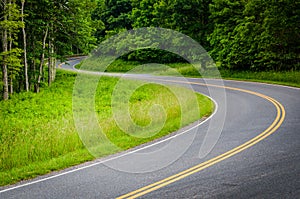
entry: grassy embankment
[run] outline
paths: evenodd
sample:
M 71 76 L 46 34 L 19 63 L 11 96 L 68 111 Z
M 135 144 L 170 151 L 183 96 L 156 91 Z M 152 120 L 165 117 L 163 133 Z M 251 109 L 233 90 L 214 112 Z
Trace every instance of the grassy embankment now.
M 263 82 L 268 83 L 285 85 L 289 86 L 300 87 L 300 71 L 260 71 L 256 72 L 252 71 L 240 71 L 224 69 L 219 68 L 219 73 L 223 79 L 242 80 L 258 82 Z M 134 71 L 140 73 L 145 73 L 149 72 L 158 71 L 157 75 L 173 75 L 172 69 L 174 69 L 183 75 L 189 77 L 201 77 L 196 69 L 189 64 L 185 63 L 174 63 L 166 65 L 169 67 L 151 68 L 153 69 L 144 67 Z M 127 61 L 117 60 L 109 66 L 106 70 L 108 72 L 126 72 L 136 67 L 141 63 L 133 61 Z M 202 76 L 206 77 L 215 78 L 219 78 L 219 75 L 215 73 L 215 71 L 209 69 L 202 72 Z
M 30 178 L 56 170 L 64 168 L 94 159 L 85 147 L 76 131 L 73 118 L 72 109 L 72 97 L 73 87 L 76 75 L 75 73 L 63 71 L 58 71 L 57 78 L 50 88 L 45 88 L 40 94 L 26 93 L 15 94 L 9 101 L 0 101 L 0 185 L 4 185 Z M 183 88 L 175 88 L 186 97 L 186 107 L 189 112 L 189 119 L 184 121 L 181 125 L 180 121 L 181 115 L 188 113 L 181 112 L 180 106 L 174 95 L 165 87 L 155 84 L 147 84 L 136 90 L 130 98 L 131 115 L 136 124 L 147 126 L 151 120 L 148 113 L 152 105 L 158 103 L 162 105 L 166 111 L 167 117 L 164 127 L 160 132 L 153 136 L 143 139 L 130 136 L 124 133 L 116 124 L 112 117 L 111 104 L 111 94 L 118 81 L 117 78 L 102 77 L 97 89 L 95 103 L 99 123 L 110 140 L 112 142 L 123 150 L 133 147 L 168 134 L 178 129 L 183 126 L 211 113 L 213 109 L 213 104 L 208 98 L 197 94 L 196 100 L 199 102 L 200 112 L 193 112 L 195 109 L 194 104 L 189 104 L 189 98 L 196 95 L 191 91 Z M 116 152 L 103 149 L 103 156 Z M 129 79 L 126 84 L 130 85 L 137 82 Z
M 300 71 L 256 71 L 258 72 L 252 71 L 242 71 L 225 69 L 219 68 L 219 73 L 223 79 L 234 80 L 238 80 L 258 82 L 259 82 L 284 85 L 289 86 L 300 87 Z M 187 76 L 195 77 L 199 76 L 199 74 L 191 65 L 182 63 L 179 63 L 175 64 L 171 64 L 170 67 L 175 68 L 184 75 Z M 218 77 L 209 69 L 205 71 L 203 71 L 203 76 L 205 77 L 218 78 Z

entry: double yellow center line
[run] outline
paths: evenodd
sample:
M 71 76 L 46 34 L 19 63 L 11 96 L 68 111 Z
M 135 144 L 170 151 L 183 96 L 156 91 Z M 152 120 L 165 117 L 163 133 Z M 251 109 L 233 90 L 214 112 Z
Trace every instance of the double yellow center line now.
M 201 83 L 189 82 L 189 84 L 199 85 L 213 87 L 221 88 L 231 90 L 238 91 L 254 95 L 262 98 L 272 103 L 276 107 L 277 113 L 276 117 L 272 124 L 264 131 L 260 134 L 252 139 L 241 145 L 214 158 L 176 174 L 159 181 L 136 190 L 129 193 L 116 198 L 119 199 L 130 198 L 130 199 L 139 197 L 168 185 L 200 171 L 217 163 L 231 157 L 232 156 L 243 151 L 261 141 L 276 131 L 280 127 L 284 120 L 285 116 L 285 110 L 282 104 L 270 97 L 263 94 L 248 90 L 238 88 L 208 84 Z M 180 81 L 166 80 L 157 79 L 157 80 L 176 83 L 183 83 L 187 84 L 187 82 Z

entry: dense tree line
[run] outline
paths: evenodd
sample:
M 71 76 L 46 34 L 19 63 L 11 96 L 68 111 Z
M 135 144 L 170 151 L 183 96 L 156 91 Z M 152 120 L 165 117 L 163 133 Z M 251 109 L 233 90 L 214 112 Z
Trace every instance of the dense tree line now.
M 300 67 L 300 36 L 299 32 L 300 10 L 300 0 L 280 0 L 276 1 L 272 0 L 165 0 L 106 0 L 98 3 L 98 11 L 96 15 L 98 19 L 104 21 L 105 27 L 97 37 L 101 39 L 129 28 L 150 27 L 161 27 L 176 30 L 188 35 L 200 43 L 221 66 L 229 69 L 248 70 L 298 70 Z M 157 59 L 162 58 L 164 60 L 156 60 L 170 62 L 167 56 L 154 56 L 163 52 L 155 50 L 145 50 L 134 56 L 132 54 L 128 57 L 140 60 L 150 59 L 154 57 Z M 110 13 L 112 11 L 116 11 L 117 15 Z M 171 54 L 168 56 L 175 61 Z
M 1 4 L 0 22 L 1 40 L 0 58 L 2 73 L 3 96 L 6 100 L 14 91 L 31 90 L 38 92 L 41 85 L 46 81 L 50 85 L 55 77 L 55 67 L 56 59 L 72 54 L 88 53 L 98 43 L 113 35 L 128 29 L 143 27 L 161 27 L 176 30 L 189 36 L 199 42 L 222 67 L 231 69 L 244 70 L 300 70 L 300 33 L 299 29 L 300 13 L 300 0 L 294 0 L 196 0 L 64 0 L 0 0 Z M 161 62 L 180 61 L 180 58 L 162 51 L 153 49 L 136 51 L 122 58 L 143 61 L 147 60 Z
M 39 92 L 42 85 L 49 84 L 55 80 L 56 59 L 61 59 L 65 55 L 84 53 L 88 53 L 96 44 L 96 39 L 94 35 L 95 30 L 101 23 L 91 20 L 91 11 L 96 5 L 93 0 L 87 0 L 83 1 L 79 0 L 54 0 L 0 0 L 1 11 L 0 16 L 1 46 L 0 57 L 3 90 L 2 91 L 4 100 L 8 99 L 9 95 L 23 90 Z
M 229 0 L 214 0 L 210 7 L 210 19 L 214 26 L 213 32 L 208 37 L 212 48 L 211 53 L 215 59 L 222 62 L 225 67 L 237 69 L 272 70 L 288 70 L 300 68 L 300 34 L 299 30 L 300 12 L 300 0 L 266 0 L 262 1 L 258 0 L 241 1 Z

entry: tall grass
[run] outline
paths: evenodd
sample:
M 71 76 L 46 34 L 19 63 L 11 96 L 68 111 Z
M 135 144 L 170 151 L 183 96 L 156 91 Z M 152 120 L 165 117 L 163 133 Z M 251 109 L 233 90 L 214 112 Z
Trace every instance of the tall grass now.
M 290 86 L 300 87 L 300 71 L 268 71 L 270 72 L 262 71 L 258 72 L 244 71 L 238 71 L 220 70 L 221 74 L 223 78 L 231 79 L 244 80 L 248 80 L 260 82 L 272 83 L 285 85 Z
M 28 93 L 22 93 L 14 95 L 9 101 L 0 101 L 0 180 L 0 184 L 2 185 L 26 178 L 29 173 L 35 173 L 40 174 L 50 170 L 59 168 L 53 165 L 34 171 L 28 167 L 36 167 L 33 163 L 39 163 L 69 154 L 77 151 L 81 151 L 83 157 L 78 162 L 77 158 L 68 158 L 59 167 L 76 164 L 83 161 L 92 159 L 88 152 L 84 147 L 79 137 L 75 132 L 72 116 L 72 89 L 75 75 L 71 73 L 62 73 L 59 70 L 57 80 L 50 89 L 48 88 L 38 94 Z
M 174 63 L 169 65 L 170 67 L 185 76 L 192 77 L 221 78 L 227 79 L 246 80 L 261 82 L 280 84 L 292 86 L 300 87 L 300 71 L 244 71 L 232 70 L 221 68 L 214 68 L 216 69 L 208 68 L 205 70 L 199 72 L 191 65 L 187 63 Z M 172 71 L 170 70 L 168 71 L 164 71 L 160 74 L 172 75 Z
M 58 71 L 56 80 L 50 88 L 45 88 L 40 94 L 26 93 L 15 94 L 9 101 L 0 101 L 0 185 L 9 184 L 21 180 L 31 178 L 37 175 L 44 174 L 54 170 L 65 168 L 94 158 L 85 147 L 76 131 L 73 119 L 72 106 L 72 93 L 76 74 L 71 72 Z M 115 78 L 102 77 L 96 92 L 95 107 L 100 126 L 104 129 L 107 136 L 112 142 L 123 150 L 130 148 L 165 135 L 178 129 L 183 126 L 211 113 L 213 109 L 213 103 L 207 98 L 201 95 L 197 95 L 201 113 L 190 111 L 185 113 L 181 112 L 180 106 L 176 98 L 173 93 L 163 86 L 155 84 L 147 84 L 136 90 L 130 98 L 130 112 L 134 122 L 141 126 L 147 126 L 152 120 L 148 113 L 153 105 L 158 103 L 163 106 L 167 114 L 166 122 L 163 129 L 154 135 L 143 138 L 134 137 L 130 136 L 120 129 L 113 118 L 111 107 L 111 95 L 115 86 L 119 80 Z M 183 88 L 175 88 L 180 92 L 187 96 L 194 94 L 190 91 Z M 188 96 L 185 104 L 188 110 L 195 109 L 194 104 L 190 103 Z M 190 114 L 184 122 L 180 123 L 181 114 Z M 106 155 L 117 152 L 107 150 L 104 146 L 102 155 Z M 138 82 L 128 79 L 125 83 L 129 86 Z M 159 117 L 157 117 L 159 123 Z

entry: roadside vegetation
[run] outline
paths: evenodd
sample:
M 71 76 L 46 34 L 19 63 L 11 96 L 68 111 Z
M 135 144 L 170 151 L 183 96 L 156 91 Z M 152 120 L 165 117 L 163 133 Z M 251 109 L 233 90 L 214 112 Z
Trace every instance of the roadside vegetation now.
M 165 66 L 160 66 L 159 68 L 151 67 L 152 66 L 139 67 L 142 63 L 138 61 L 125 61 L 121 59 L 118 59 L 115 61 L 106 68 L 105 72 L 119 72 L 123 73 L 127 72 L 138 73 L 149 73 L 157 75 L 175 75 L 179 73 L 184 76 L 189 77 L 219 78 L 237 80 L 241 80 L 258 82 L 262 82 L 274 84 L 279 84 L 289 86 L 300 87 L 300 70 L 277 71 L 273 70 L 269 71 L 260 71 L 242 70 L 238 70 L 230 69 L 222 67 L 217 67 L 218 70 L 213 69 L 208 67 L 204 70 L 200 70 L 200 72 L 196 69 L 189 63 L 165 63 Z M 80 69 L 81 65 L 79 64 L 75 68 Z M 90 69 L 88 70 L 93 70 L 92 66 Z
M 103 41 L 123 31 L 145 27 L 159 27 L 178 31 L 190 37 L 199 43 L 218 64 L 218 68 L 222 78 L 268 82 L 300 87 L 300 64 L 299 3 L 290 0 L 280 1 L 267 0 L 263 1 L 251 0 L 173 0 L 84 0 L 53 1 L 45 0 L 34 1 L 26 0 L 0 0 L 0 93 L 1 97 L 0 110 L 0 185 L 8 184 L 93 159 L 82 143 L 75 130 L 72 112 L 72 90 L 76 74 L 68 72 L 56 71 L 57 60 L 63 61 L 71 55 L 88 54 Z M 145 109 L 158 100 L 169 110 L 165 129 L 155 136 L 145 139 L 134 139 L 121 132 L 112 119 L 109 102 L 111 92 L 118 79 L 114 78 L 103 78 L 105 84 L 98 84 L 96 108 L 100 123 L 106 128 L 107 137 L 123 150 L 149 141 L 167 134 L 189 123 L 209 114 L 213 109 L 212 103 L 205 97 L 198 95 L 201 113 L 178 125 L 178 117 L 184 113 L 178 113 L 178 104 L 169 91 L 159 85 L 149 84 L 136 92 L 131 100 L 132 106 L 139 107 L 132 115 L 136 124 L 147 125 L 151 121 L 145 113 Z M 201 77 L 196 70 L 186 63 L 177 55 L 156 48 L 158 43 L 150 40 L 152 33 L 148 33 L 140 37 L 131 36 L 112 42 L 120 46 L 107 45 L 107 56 L 127 48 L 128 43 L 143 48 L 123 55 L 105 70 L 108 72 L 126 72 L 140 64 L 155 63 L 167 64 L 184 76 Z M 209 68 L 210 62 L 196 55 L 201 63 L 201 72 L 204 77 L 216 78 L 216 71 Z M 175 75 L 171 69 L 162 67 L 158 70 L 146 67 L 137 72 L 154 73 L 158 75 Z M 176 44 L 186 44 L 179 39 L 170 39 L 168 35 L 163 35 L 157 41 L 168 41 L 171 47 L 176 48 Z M 112 154 L 110 150 L 104 151 L 102 155 Z M 189 92 L 182 88 L 182 93 Z M 188 48 L 183 52 L 188 53 Z
M 9 101 L 0 101 L 0 180 L 0 185 L 4 185 L 30 178 L 56 170 L 61 169 L 90 160 L 95 159 L 84 146 L 76 131 L 73 118 L 72 109 L 72 94 L 76 73 L 58 70 L 57 74 L 57 78 L 51 87 L 43 89 L 39 94 L 29 93 L 24 92 L 13 96 Z M 181 112 L 180 106 L 175 96 L 166 87 L 156 84 L 146 84 L 135 91 L 130 98 L 131 115 L 134 122 L 142 127 L 148 125 L 151 120 L 148 113 L 151 106 L 158 103 L 164 108 L 167 115 L 166 123 L 159 133 L 143 139 L 127 135 L 117 125 L 112 117 L 111 104 L 111 94 L 119 78 L 114 78 L 102 77 L 99 83 L 96 94 L 96 105 L 95 110 L 99 120 L 99 125 L 103 127 L 104 131 L 111 142 L 118 146 L 122 151 L 130 148 L 171 133 L 186 125 L 210 114 L 213 110 L 214 105 L 207 97 L 197 94 L 198 105 L 200 109 L 200 114 L 197 110 L 191 102 L 190 104 L 189 97 L 194 96 L 193 92 L 184 88 L 175 88 L 186 96 L 186 107 L 189 112 Z M 102 156 L 118 152 L 106 150 L 104 146 Z M 182 114 L 188 114 L 188 119 L 181 123 L 180 121 Z M 132 80 L 126 80 L 126 84 L 131 85 L 137 82 Z M 161 117 L 157 117 L 159 121 Z
M 300 87 L 300 70 L 294 70 L 278 71 L 274 70 L 264 71 L 240 70 L 229 69 L 222 67 L 217 67 L 218 71 L 208 68 L 200 72 L 201 74 L 192 66 L 190 64 L 182 63 L 175 63 L 167 65 L 176 70 L 183 75 L 189 77 L 195 77 L 216 78 L 220 78 L 226 79 L 251 81 L 258 82 L 262 82 L 274 84 L 278 84 L 297 87 Z M 160 73 L 166 75 L 171 74 L 172 76 L 172 72 L 164 71 L 166 72 Z

